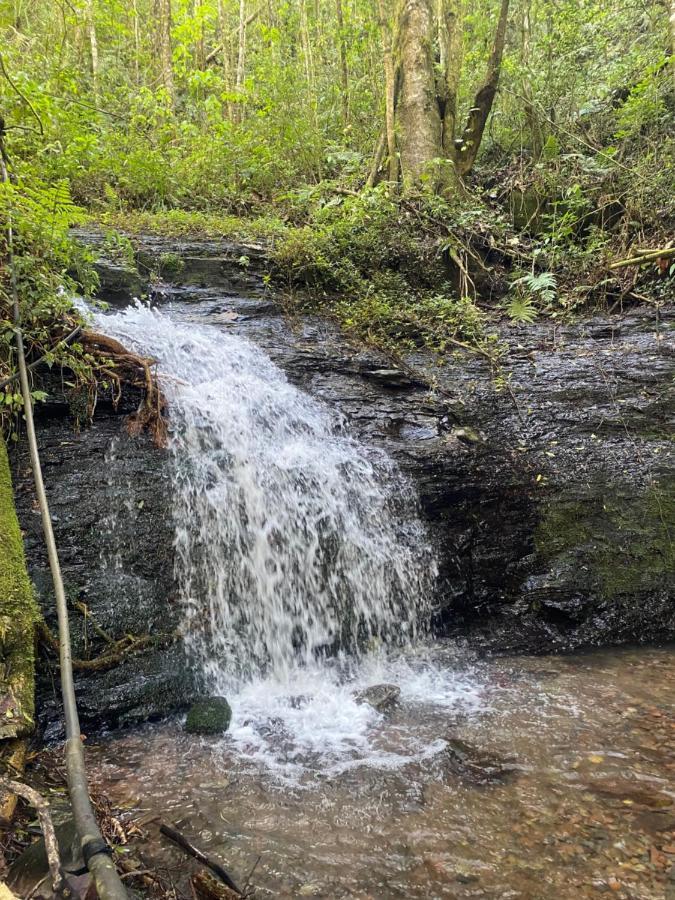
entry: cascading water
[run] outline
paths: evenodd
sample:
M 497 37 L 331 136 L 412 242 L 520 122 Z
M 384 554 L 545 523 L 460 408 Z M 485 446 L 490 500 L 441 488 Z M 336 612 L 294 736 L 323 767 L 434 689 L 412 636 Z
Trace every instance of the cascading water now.
M 417 509 L 415 492 L 384 453 L 365 448 L 346 434 L 340 418 L 292 385 L 264 353 L 245 339 L 213 327 L 182 324 L 168 315 L 137 304 L 119 314 L 98 316 L 98 327 L 156 360 L 170 410 L 177 578 L 185 606 L 187 647 L 201 667 L 207 690 L 237 698 L 231 735 L 250 751 L 270 749 L 269 722 L 286 737 L 293 731 L 293 757 L 327 748 L 334 753 L 364 749 L 374 710 L 354 702 L 354 685 L 382 679 L 385 651 L 398 646 L 410 647 L 427 620 L 436 568 Z M 424 691 L 438 694 L 436 677 L 425 671 Z M 398 673 L 413 683 L 410 670 Z

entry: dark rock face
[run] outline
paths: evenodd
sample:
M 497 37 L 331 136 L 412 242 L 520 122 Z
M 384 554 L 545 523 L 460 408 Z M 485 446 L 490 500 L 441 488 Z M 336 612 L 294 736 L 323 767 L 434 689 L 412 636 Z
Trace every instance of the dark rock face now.
M 148 237 L 138 243 L 139 270 L 154 303 L 169 301 L 182 316 L 241 334 L 262 347 L 296 385 L 341 412 L 350 431 L 365 442 L 383 446 L 415 483 L 440 564 L 435 623 L 438 631 L 463 634 L 475 647 L 540 652 L 604 644 L 675 639 L 672 537 L 674 526 L 672 431 L 674 354 L 670 331 L 674 311 L 646 309 L 569 326 L 547 324 L 495 329 L 506 350 L 501 377 L 496 378 L 483 358 L 458 353 L 440 367 L 424 354 L 409 358 L 404 369 L 378 353 L 352 344 L 331 322 L 312 316 L 290 322 L 262 285 L 263 251 L 206 241 L 174 241 Z M 179 641 L 169 642 L 181 618 L 172 573 L 173 531 L 167 458 L 144 439 L 127 438 L 120 415 L 102 403 L 92 428 L 74 435 L 57 385 L 39 426 L 45 473 L 66 580 L 78 600 L 87 604 L 96 623 L 116 640 L 128 633 L 156 635 L 161 642 L 106 672 L 77 674 L 84 723 L 126 724 L 159 715 L 185 704 L 193 690 Z M 53 624 L 48 574 L 24 446 L 13 454 L 29 565 L 49 622 Z M 101 639 L 74 609 L 76 654 L 87 639 L 103 650 Z M 55 710 L 45 700 L 52 692 L 48 665 L 43 668 L 43 707 L 49 720 Z M 103 294 L 107 289 L 106 262 L 99 263 Z

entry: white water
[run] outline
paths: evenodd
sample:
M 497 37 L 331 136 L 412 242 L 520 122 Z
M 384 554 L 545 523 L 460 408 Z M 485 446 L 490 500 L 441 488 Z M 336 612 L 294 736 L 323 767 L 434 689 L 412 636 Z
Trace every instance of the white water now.
M 411 734 L 391 742 L 380 726 L 383 718 L 367 705 L 356 704 L 353 694 L 358 687 L 393 680 L 402 687 L 402 699 L 444 707 L 477 703 L 474 685 L 448 672 L 441 674 L 413 650 L 426 629 L 436 569 L 413 489 L 385 453 L 364 447 L 345 433 L 343 421 L 334 413 L 293 386 L 261 350 L 232 332 L 174 321 L 168 314 L 137 305 L 115 315 L 98 316 L 96 326 L 156 360 L 169 409 L 177 577 L 184 603 L 186 643 L 203 672 L 206 690 L 228 696 L 235 712 L 228 738 L 248 756 L 284 775 L 313 763 L 326 772 L 366 763 L 393 767 L 437 749 Z

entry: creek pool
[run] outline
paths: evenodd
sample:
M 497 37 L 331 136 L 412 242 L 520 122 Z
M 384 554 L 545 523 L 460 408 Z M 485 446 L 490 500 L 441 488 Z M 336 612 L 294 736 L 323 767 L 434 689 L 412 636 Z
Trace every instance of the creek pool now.
M 161 870 L 176 887 L 178 896 L 191 897 L 188 879 L 194 865 L 159 833 L 160 822 L 170 823 L 225 866 L 241 885 L 250 873 L 255 897 L 373 898 L 595 898 L 603 895 L 634 900 L 661 900 L 675 896 L 675 648 L 612 649 L 572 656 L 499 658 L 480 662 L 451 644 L 437 644 L 433 649 L 371 668 L 314 677 L 283 688 L 260 682 L 231 697 L 234 713 L 231 731 L 220 740 L 186 736 L 179 720 L 97 740 L 87 750 L 92 782 L 109 797 L 121 820 L 138 828 L 127 850 L 145 866 Z M 399 705 L 383 714 L 353 700 L 353 690 L 380 679 L 401 686 Z M 463 760 L 450 752 L 455 740 L 463 741 Z

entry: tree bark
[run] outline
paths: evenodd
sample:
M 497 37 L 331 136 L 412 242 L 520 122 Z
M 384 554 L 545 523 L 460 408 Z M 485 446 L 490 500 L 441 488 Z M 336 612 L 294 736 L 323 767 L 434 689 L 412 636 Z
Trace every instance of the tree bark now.
M 389 181 L 394 182 L 398 181 L 398 161 L 395 128 L 395 71 L 392 44 L 392 34 L 391 23 L 388 16 L 385 0 L 378 0 L 378 9 L 382 39 L 383 57 L 385 76 L 385 118 L 386 140 L 388 156 L 388 173 Z
M 431 176 L 434 162 L 442 157 L 442 130 L 434 70 L 433 45 L 435 20 L 433 0 L 403 0 L 399 22 L 400 70 L 400 87 L 397 98 L 396 115 L 398 127 L 402 177 L 404 189 L 420 184 L 427 176 Z
M 508 14 L 510 0 L 502 0 L 491 54 L 488 63 L 486 78 L 476 95 L 462 135 L 462 142 L 457 152 L 456 167 L 460 175 L 467 175 L 473 168 L 498 87 L 501 65 L 505 43 Z

